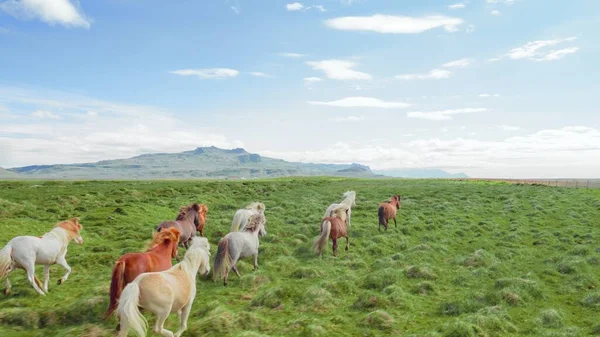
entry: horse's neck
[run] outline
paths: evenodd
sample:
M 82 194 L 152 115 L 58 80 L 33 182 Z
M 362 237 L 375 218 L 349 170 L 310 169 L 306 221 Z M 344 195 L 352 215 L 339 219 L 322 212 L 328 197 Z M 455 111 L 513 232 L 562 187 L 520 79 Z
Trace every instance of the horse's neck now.
M 61 228 L 57 227 L 42 236 L 41 240 L 43 248 L 49 248 L 53 246 L 59 248 L 57 254 L 60 254 L 66 250 L 69 242 L 69 235 L 67 231 Z
M 174 243 L 170 242 L 167 244 L 163 243 L 156 245 L 148 250 L 147 253 L 150 253 L 154 255 L 160 256 L 165 255 L 166 252 L 170 258 L 173 247 L 172 246 L 173 244 L 177 244 L 177 242 Z

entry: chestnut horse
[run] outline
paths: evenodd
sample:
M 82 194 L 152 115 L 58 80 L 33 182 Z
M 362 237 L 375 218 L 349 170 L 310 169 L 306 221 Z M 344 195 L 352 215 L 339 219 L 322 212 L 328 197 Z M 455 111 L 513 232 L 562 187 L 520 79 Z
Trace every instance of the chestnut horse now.
M 169 269 L 172 265 L 171 259 L 176 257 L 180 232 L 177 228 L 170 228 L 155 234 L 149 249 L 144 253 L 128 253 L 119 258 L 113 269 L 110 290 L 110 297 L 109 306 L 105 314 L 105 319 L 108 319 L 116 309 L 118 305 L 120 295 L 127 284 L 131 283 L 138 275 L 148 272 L 157 272 Z
M 159 232 L 163 229 L 174 227 L 180 230 L 181 234 L 179 240 L 179 244 L 181 244 L 187 249 L 189 245 L 189 241 L 195 236 L 197 231 L 200 230 L 203 235 L 205 220 L 206 222 L 206 213 L 208 209 L 206 205 L 194 203 L 188 206 L 182 206 L 175 221 L 165 221 L 160 224 L 159 225 L 156 230 Z
M 346 221 L 348 214 L 348 208 L 340 207 L 332 211 L 333 217 L 326 217 L 322 220 L 320 232 L 320 236 L 318 236 L 314 246 L 315 251 L 321 256 L 323 249 L 330 237 L 333 242 L 333 255 L 337 257 L 337 240 L 341 238 L 346 238 L 346 243 L 345 250 L 348 251 L 349 247 L 349 239 L 347 231 L 348 227 Z
M 401 196 L 395 195 L 388 201 L 380 204 L 378 209 L 378 213 L 379 223 L 378 230 L 380 231 L 381 226 L 383 225 L 386 231 L 388 228 L 388 223 L 389 219 L 393 219 L 397 229 L 396 214 L 401 205 Z

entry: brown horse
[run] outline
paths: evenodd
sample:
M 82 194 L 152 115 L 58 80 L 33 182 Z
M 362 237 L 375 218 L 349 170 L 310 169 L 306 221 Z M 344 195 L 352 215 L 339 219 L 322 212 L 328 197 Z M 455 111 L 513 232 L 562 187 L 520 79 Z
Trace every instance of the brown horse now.
M 163 229 L 174 227 L 180 230 L 181 234 L 179 240 L 179 244 L 181 244 L 187 249 L 189 245 L 189 241 L 195 236 L 197 231 L 201 228 L 201 234 L 204 230 L 204 225 L 206 218 L 206 213 L 208 209 L 206 205 L 202 205 L 195 203 L 188 206 L 182 206 L 175 221 L 163 221 L 157 228 L 158 233 Z M 204 219 L 203 223 L 199 220 L 202 218 Z
M 208 209 L 207 205 L 203 204 L 200 204 L 199 216 L 197 230 L 198 231 L 200 232 L 200 236 L 204 237 L 204 229 L 206 222 L 206 216 Z
M 383 225 L 386 231 L 388 228 L 388 223 L 389 219 L 393 219 L 396 227 L 397 227 L 396 216 L 397 211 L 401 205 L 401 196 L 395 194 L 390 200 L 379 205 L 378 213 L 379 223 L 378 230 L 380 231 L 381 226 Z
M 326 217 L 322 220 L 320 232 L 320 236 L 318 236 L 314 246 L 315 251 L 321 256 L 323 249 L 330 237 L 333 242 L 333 255 L 337 257 L 338 247 L 337 240 L 341 238 L 346 238 L 346 243 L 345 250 L 348 251 L 349 247 L 349 237 L 348 237 L 346 220 L 348 215 L 348 209 L 341 207 L 333 211 L 334 217 Z
M 110 290 L 110 297 L 109 306 L 105 314 L 105 319 L 109 318 L 117 307 L 120 295 L 126 285 L 132 282 L 138 275 L 148 272 L 157 272 L 169 269 L 172 265 L 171 259 L 176 257 L 178 245 L 181 233 L 178 228 L 170 228 L 155 234 L 149 249 L 144 253 L 129 253 L 124 255 L 117 260 L 113 269 Z

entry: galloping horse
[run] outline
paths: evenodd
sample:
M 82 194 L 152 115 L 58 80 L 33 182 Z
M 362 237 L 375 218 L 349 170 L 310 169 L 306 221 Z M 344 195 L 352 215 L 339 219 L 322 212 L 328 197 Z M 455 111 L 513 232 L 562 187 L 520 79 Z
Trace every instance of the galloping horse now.
M 7 276 L 15 269 L 18 268 L 24 269 L 27 273 L 27 277 L 29 281 L 38 294 L 43 295 L 48 292 L 49 270 L 51 265 L 58 264 L 64 268 L 66 272 L 62 278 L 57 281 L 59 285 L 66 281 L 71 271 L 70 267 L 67 263 L 65 259 L 69 242 L 73 240 L 79 244 L 83 244 L 83 239 L 80 234 L 82 227 L 79 223 L 79 218 L 73 218 L 68 220 L 57 223 L 53 229 L 41 237 L 25 236 L 19 236 L 12 239 L 0 252 L 0 280 L 6 276 L 6 285 L 5 294 L 8 295 L 11 290 L 11 284 Z M 40 264 L 44 265 L 44 280 L 43 289 L 40 281 L 35 275 L 35 264 Z
M 251 216 L 256 214 L 260 214 L 264 215 L 265 207 L 264 203 L 257 202 L 253 202 L 244 208 L 237 210 L 234 215 L 232 223 L 231 232 L 244 231 L 248 223 Z
M 388 228 L 388 223 L 389 219 L 393 219 L 396 227 L 397 227 L 396 216 L 396 211 L 400 208 L 401 204 L 401 196 L 395 195 L 388 201 L 380 204 L 378 210 L 378 215 L 379 221 L 378 230 L 380 231 L 381 226 L 383 225 L 386 231 Z
M 326 217 L 322 220 L 320 233 L 314 245 L 315 250 L 321 257 L 323 249 L 330 237 L 333 242 L 333 255 L 337 257 L 338 247 L 337 240 L 341 238 L 346 238 L 346 243 L 345 250 L 348 251 L 349 247 L 349 239 L 347 231 L 346 216 L 349 211 L 343 205 L 333 210 L 333 217 Z
M 163 221 L 157 228 L 158 233 L 163 229 L 174 227 L 178 229 L 181 233 L 179 240 L 179 244 L 181 244 L 187 249 L 189 245 L 189 242 L 195 235 L 200 226 L 200 220 L 202 209 L 206 213 L 207 209 L 206 205 L 201 205 L 194 203 L 188 206 L 182 206 L 175 221 Z M 204 227 L 202 224 L 202 232 Z
M 122 256 L 117 260 L 113 269 L 110 290 L 110 298 L 109 305 L 104 317 L 108 319 L 117 307 L 120 296 L 125 286 L 130 283 L 138 276 L 143 273 L 150 272 L 156 272 L 169 269 L 172 265 L 171 259 L 176 257 L 177 253 L 178 242 L 181 234 L 179 229 L 172 227 L 155 234 L 150 247 L 145 253 L 129 253 Z
M 218 250 L 214 261 L 213 272 L 213 278 L 215 281 L 219 277 L 223 278 L 224 285 L 227 285 L 228 275 L 232 268 L 239 278 L 241 276 L 236 267 L 237 260 L 253 255 L 254 259 L 254 270 L 258 269 L 258 253 L 259 243 L 258 236 L 266 236 L 265 226 L 266 222 L 264 215 L 260 214 L 256 214 L 251 216 L 243 232 L 230 232 L 221 239 L 218 244 Z
M 356 192 L 354 191 L 348 191 L 343 194 L 345 199 L 339 203 L 334 203 L 329 206 L 324 214 L 323 218 L 331 217 L 335 217 L 335 210 L 340 207 L 344 207 L 347 211 L 347 216 L 343 218 L 347 226 L 350 227 L 351 219 L 351 207 L 357 205 L 355 204 Z
M 166 271 L 141 274 L 131 283 L 126 286 L 119 301 L 118 312 L 120 319 L 121 330 L 119 336 L 126 337 L 130 328 L 139 336 L 146 336 L 147 322 L 140 312 L 138 306 L 156 315 L 156 322 L 153 331 L 163 336 L 174 336 L 179 337 L 187 328 L 187 321 L 196 293 L 196 275 L 199 270 L 206 276 L 210 271 L 210 246 L 207 239 L 202 237 L 193 237 L 190 241 L 190 245 L 182 261 Z M 179 330 L 174 334 L 168 330 L 164 329 L 164 323 L 170 313 L 176 313 L 180 320 Z

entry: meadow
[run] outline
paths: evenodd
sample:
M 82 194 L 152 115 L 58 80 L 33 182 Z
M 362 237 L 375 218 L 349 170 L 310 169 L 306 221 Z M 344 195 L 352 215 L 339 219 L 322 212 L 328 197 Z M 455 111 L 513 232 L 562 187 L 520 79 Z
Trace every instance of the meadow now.
M 11 273 L 12 295 L 0 295 L 0 336 L 114 336 L 115 319 L 105 323 L 101 318 L 107 306 L 112 265 L 121 254 L 145 249 L 158 222 L 175 217 L 179 206 L 196 201 L 209 205 L 206 232 L 214 257 L 219 239 L 228 232 L 234 211 L 252 201 L 262 201 L 266 204 L 267 236 L 261 239 L 258 271 L 252 272 L 252 258 L 238 263 L 242 278 L 231 275 L 228 285 L 197 277 L 198 292 L 184 336 L 419 336 L 423 337 L 538 336 L 579 336 L 600 335 L 600 242 L 600 191 L 477 181 L 320 178 L 286 178 L 270 180 L 232 181 L 0 181 L 0 246 L 16 235 L 43 235 L 58 221 L 75 216 L 82 218 L 84 245 L 70 244 L 67 259 L 73 270 L 67 282 L 59 286 L 55 283 L 64 271 L 56 265 L 51 268 L 50 291 L 44 298 L 37 295 L 21 270 Z M 321 219 L 328 204 L 341 201 L 341 194 L 348 189 L 357 191 L 356 205 L 353 209 L 349 252 L 340 249 L 339 258 L 332 257 L 330 241 L 321 260 L 310 249 Z M 396 229 L 393 224 L 387 232 L 377 230 L 377 205 L 397 192 L 403 196 Z M 178 325 L 173 315 L 165 326 L 170 329 Z

